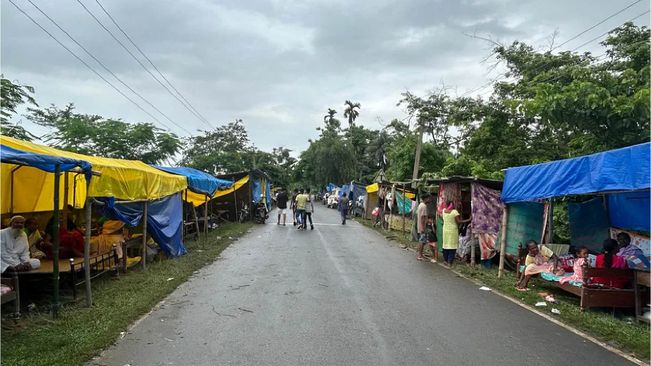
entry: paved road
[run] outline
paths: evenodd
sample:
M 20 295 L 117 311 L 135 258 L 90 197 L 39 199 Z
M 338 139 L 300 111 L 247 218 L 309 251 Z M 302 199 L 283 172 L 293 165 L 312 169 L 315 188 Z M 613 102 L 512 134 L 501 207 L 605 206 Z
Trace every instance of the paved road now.
M 597 346 L 492 293 L 479 291 L 476 285 L 458 277 L 440 266 L 416 261 L 413 253 L 401 250 L 377 233 L 351 221 L 345 227 L 338 224 L 337 212 L 318 205 L 315 217 L 317 224 L 314 231 L 299 232 L 292 226 L 262 225 L 224 251 L 221 259 L 203 269 L 192 279 L 178 288 L 161 306 L 91 364 L 96 365 L 425 365 L 567 365 L 577 360 L 584 365 L 627 365 L 628 361 Z

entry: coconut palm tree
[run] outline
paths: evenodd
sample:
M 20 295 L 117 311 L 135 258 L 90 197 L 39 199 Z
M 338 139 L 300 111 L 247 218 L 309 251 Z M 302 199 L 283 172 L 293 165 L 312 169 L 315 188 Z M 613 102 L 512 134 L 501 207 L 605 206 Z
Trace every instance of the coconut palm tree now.
M 357 110 L 361 108 L 361 103 L 354 103 L 348 100 L 345 101 L 345 106 L 344 117 L 348 119 L 349 124 L 349 128 L 353 126 L 355 121 L 359 115 L 359 111 Z

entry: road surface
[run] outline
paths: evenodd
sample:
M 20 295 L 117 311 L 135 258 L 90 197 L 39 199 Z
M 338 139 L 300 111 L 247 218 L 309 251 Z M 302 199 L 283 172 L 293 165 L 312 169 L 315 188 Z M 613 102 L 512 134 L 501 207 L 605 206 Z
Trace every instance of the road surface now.
M 628 365 L 628 361 L 492 293 L 478 290 L 478 286 L 435 264 L 416 261 L 413 252 L 401 250 L 376 232 L 350 220 L 345 227 L 339 223 L 337 212 L 317 205 L 315 231 L 297 231 L 294 226 L 276 226 L 274 217 L 265 225 L 258 226 L 223 252 L 220 259 L 204 268 L 167 298 L 160 306 L 89 365 L 420 365 L 564 365 L 576 362 L 587 365 Z

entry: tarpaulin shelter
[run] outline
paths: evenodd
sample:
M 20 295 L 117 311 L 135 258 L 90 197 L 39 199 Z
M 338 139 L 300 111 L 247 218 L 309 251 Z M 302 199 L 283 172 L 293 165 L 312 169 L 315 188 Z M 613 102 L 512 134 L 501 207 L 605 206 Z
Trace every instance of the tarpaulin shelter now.
M 90 220 L 91 207 L 93 202 L 92 198 L 100 200 L 114 199 L 117 203 L 138 201 L 143 202 L 143 211 L 148 220 L 143 220 L 143 231 L 147 233 L 147 221 L 156 220 L 159 231 L 155 227 L 149 232 L 162 248 L 168 247 L 183 248 L 183 250 L 167 252 L 172 256 L 185 250 L 183 244 L 177 236 L 167 234 L 176 229 L 169 226 L 181 225 L 181 211 L 169 210 L 174 207 L 173 198 L 163 200 L 169 207 L 162 209 L 163 204 L 156 205 L 170 217 L 159 215 L 158 209 L 147 210 L 149 201 L 160 200 L 188 188 L 186 178 L 161 171 L 139 161 L 106 158 L 82 155 L 3 136 L 0 141 L 1 145 L 24 153 L 29 153 L 57 158 L 65 158 L 87 162 L 97 176 L 88 180 L 86 175 L 75 172 L 64 172 L 59 180 L 55 180 L 53 175 L 37 169 L 17 169 L 16 165 L 9 163 L 2 163 L 1 185 L 2 189 L 2 213 L 56 211 L 64 207 L 64 218 L 66 203 L 76 208 L 86 207 L 86 219 Z M 48 198 L 53 196 L 56 189 L 61 197 L 58 207 L 54 207 L 53 201 Z M 90 231 L 87 230 L 86 247 L 90 239 Z M 143 250 L 145 245 L 146 235 L 143 235 Z M 142 265 L 145 266 L 144 255 Z
M 574 204 L 569 207 L 571 220 L 570 225 L 576 227 L 572 237 L 579 238 L 575 230 L 582 228 L 580 237 L 589 239 L 591 248 L 596 250 L 600 243 L 592 243 L 597 234 L 602 233 L 602 239 L 606 234 L 603 223 L 613 228 L 640 231 L 648 234 L 650 218 L 649 209 L 650 202 L 649 193 L 651 186 L 650 151 L 650 142 L 579 157 L 507 169 L 501 198 L 508 206 L 510 211 L 506 218 L 507 225 L 502 246 L 506 248 L 513 247 L 513 241 L 518 239 L 511 231 L 512 214 L 510 206 L 522 205 L 523 202 L 535 202 L 556 197 L 584 195 L 600 195 L 598 199 Z M 551 229 L 544 217 L 539 217 L 539 224 L 543 237 L 548 231 L 547 238 L 551 237 Z M 545 207 L 547 218 L 551 217 L 551 203 Z M 585 221 L 588 214 L 592 215 L 593 220 Z M 643 248 L 647 254 L 649 248 Z
M 3 173 L 9 171 L 10 178 L 20 169 L 34 173 L 38 170 L 46 174 L 52 175 L 52 181 L 55 182 L 51 192 L 51 206 L 54 212 L 54 228 L 58 230 L 59 222 L 59 207 L 60 193 L 59 187 L 60 179 L 58 179 L 61 173 L 70 171 L 79 172 L 83 175 L 85 179 L 90 180 L 92 166 L 89 162 L 82 160 L 57 156 L 51 156 L 15 149 L 4 145 L 0 145 L 0 160 L 2 164 Z M 54 243 L 53 285 L 54 289 L 53 294 L 53 314 L 56 316 L 59 304 L 59 236 L 53 238 Z M 88 248 L 85 248 L 85 252 L 84 259 L 86 271 L 86 280 L 89 276 L 89 255 Z M 3 188 L 3 202 L 7 198 Z M 13 186 L 10 186 L 10 193 L 13 197 Z M 87 290 L 90 295 L 89 285 L 87 285 Z
M 445 178 L 431 179 L 426 182 L 438 185 L 438 195 L 436 209 L 437 238 L 440 248 L 442 244 L 443 222 L 441 215 L 447 201 L 451 201 L 459 213 L 465 218 L 472 217 L 470 225 L 470 236 L 466 239 L 461 238 L 459 254 L 464 255 L 470 254 L 471 264 L 475 260 L 474 256 L 475 240 L 479 244 L 481 260 L 487 261 L 493 258 L 497 252 L 496 248 L 503 210 L 503 205 L 499 193 L 502 188 L 503 182 L 496 180 L 483 179 L 472 177 L 453 176 Z
M 254 203 L 264 202 L 269 211 L 271 208 L 271 181 L 266 173 L 258 169 L 249 171 L 218 175 L 217 178 L 228 181 L 234 182 L 231 188 L 218 191 L 210 202 L 212 209 L 222 215 L 226 215 L 233 221 L 237 220 L 238 214 L 246 204 L 250 209 Z M 250 210 L 251 219 L 253 216 L 253 210 Z
M 182 194 L 183 201 L 191 203 L 190 210 L 194 217 L 195 228 L 197 235 L 199 232 L 199 218 L 196 211 L 196 207 L 203 205 L 204 211 L 202 220 L 204 233 L 207 237 L 209 220 L 208 211 L 208 202 L 214 197 L 218 190 L 232 187 L 234 182 L 217 178 L 209 174 L 199 170 L 187 167 L 166 167 L 154 165 L 158 169 L 170 173 L 186 177 L 187 181 L 188 187 Z

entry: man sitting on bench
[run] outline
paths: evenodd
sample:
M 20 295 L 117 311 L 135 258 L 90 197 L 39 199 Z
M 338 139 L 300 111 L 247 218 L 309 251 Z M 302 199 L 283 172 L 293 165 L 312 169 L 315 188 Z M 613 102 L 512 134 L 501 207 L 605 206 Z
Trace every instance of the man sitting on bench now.
M 34 258 L 30 258 L 30 253 L 27 235 L 24 231 L 25 217 L 16 215 L 10 219 L 10 226 L 4 229 L 0 230 L 0 247 L 1 265 L 0 272 L 4 274 L 6 270 L 20 272 L 35 269 L 40 267 L 40 261 Z
M 517 284 L 516 287 L 518 291 L 527 291 L 528 282 L 533 275 L 545 272 L 557 274 L 557 267 L 558 257 L 549 248 L 544 245 L 539 246 L 535 240 L 528 240 L 527 245 L 528 253 L 525 262 L 525 269 L 522 277 Z

